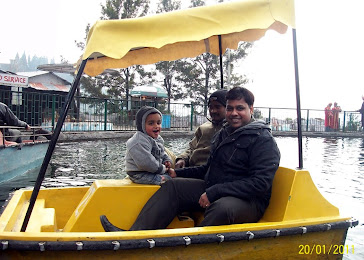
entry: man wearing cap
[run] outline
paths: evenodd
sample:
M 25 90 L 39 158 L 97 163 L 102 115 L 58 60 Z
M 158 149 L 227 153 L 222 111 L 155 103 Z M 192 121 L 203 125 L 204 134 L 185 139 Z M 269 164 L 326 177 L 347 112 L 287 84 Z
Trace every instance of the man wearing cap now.
M 221 129 L 224 122 L 226 111 L 225 112 L 226 102 L 226 97 L 227 90 L 223 90 L 218 90 L 212 93 L 209 98 L 208 103 L 209 112 L 211 120 L 203 124 L 196 129 L 194 137 L 189 144 L 189 148 L 184 152 L 176 157 L 176 161 L 175 168 L 180 168 L 196 166 L 204 165 L 206 163 L 210 153 L 211 141 L 214 135 Z

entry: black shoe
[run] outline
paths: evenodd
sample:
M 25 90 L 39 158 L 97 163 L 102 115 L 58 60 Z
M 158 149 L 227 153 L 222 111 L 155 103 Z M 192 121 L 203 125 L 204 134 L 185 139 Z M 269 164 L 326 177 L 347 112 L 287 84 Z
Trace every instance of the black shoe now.
M 119 228 L 110 223 L 106 216 L 105 215 L 101 215 L 100 218 L 101 223 L 105 231 L 108 232 L 125 231 L 125 230 Z

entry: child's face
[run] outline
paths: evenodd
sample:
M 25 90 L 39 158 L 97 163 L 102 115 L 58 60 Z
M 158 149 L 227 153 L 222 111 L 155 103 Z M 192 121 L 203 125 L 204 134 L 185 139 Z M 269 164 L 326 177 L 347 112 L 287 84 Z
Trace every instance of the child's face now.
M 147 116 L 145 124 L 146 133 L 153 138 L 157 138 L 160 133 L 161 129 L 161 118 L 160 114 L 156 113 L 155 114 L 151 114 Z

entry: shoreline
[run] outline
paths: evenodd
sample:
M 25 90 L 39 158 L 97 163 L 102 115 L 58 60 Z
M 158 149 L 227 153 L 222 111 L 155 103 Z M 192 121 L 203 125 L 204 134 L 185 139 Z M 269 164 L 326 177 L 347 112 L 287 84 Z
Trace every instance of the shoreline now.
M 116 138 L 126 139 L 130 138 L 135 132 L 134 130 L 132 131 L 107 131 L 73 132 L 61 132 L 58 141 L 59 143 L 64 142 L 89 141 L 90 140 L 118 139 Z M 303 132 L 302 135 L 304 137 L 313 137 L 336 138 L 340 138 L 344 137 L 351 138 L 364 138 L 364 132 Z M 162 132 L 161 137 L 184 137 L 189 136 L 192 138 L 194 134 L 194 131 L 166 131 L 168 130 Z M 297 137 L 297 131 L 273 131 L 273 136 L 276 137 L 280 136 L 283 137 Z

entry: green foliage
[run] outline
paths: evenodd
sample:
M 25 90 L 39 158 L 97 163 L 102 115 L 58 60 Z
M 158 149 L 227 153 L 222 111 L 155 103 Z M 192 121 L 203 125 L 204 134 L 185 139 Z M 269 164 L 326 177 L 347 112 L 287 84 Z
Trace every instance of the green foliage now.
M 209 53 L 204 53 L 192 59 L 183 59 L 176 63 L 178 66 L 178 74 L 176 78 L 187 90 L 188 88 L 189 97 L 193 99 L 195 104 L 204 104 L 206 107 L 209 95 L 216 90 L 221 88 L 220 65 L 219 57 Z M 229 82 L 228 87 L 231 88 L 237 86 L 242 86 L 248 82 L 246 77 L 235 73 L 234 70 L 237 66 L 238 62 L 243 60 L 247 55 L 247 50 L 252 47 L 252 43 L 240 43 L 237 50 L 229 50 L 230 54 L 226 52 L 223 56 L 224 76 L 225 89 L 228 81 Z M 205 115 L 207 115 L 207 111 L 205 108 Z M 230 70 L 227 70 L 228 66 L 230 66 Z
M 259 109 L 254 109 L 253 114 L 253 115 L 255 119 L 259 119 L 263 118 L 262 113 Z
M 205 53 L 196 57 L 192 59 L 183 59 L 178 62 L 178 74 L 176 78 L 188 91 L 189 97 L 193 99 L 193 103 L 198 104 L 207 105 L 208 98 L 211 93 L 216 90 L 216 82 L 218 75 L 219 66 L 218 65 L 218 57 L 209 53 Z M 207 111 L 205 108 L 205 115 L 207 115 Z
M 146 15 L 149 9 L 149 5 L 150 1 L 148 0 L 107 0 L 105 5 L 101 5 L 101 11 L 102 15 L 100 18 L 104 20 L 124 19 L 129 18 L 141 17 Z
M 168 12 L 176 10 L 179 10 L 181 7 L 181 1 L 169 0 L 160 0 L 160 3 L 159 1 L 158 6 L 157 13 L 161 13 Z
M 85 76 L 81 78 L 81 81 L 83 96 L 93 97 L 102 98 L 108 98 L 108 96 L 102 92 L 104 91 L 102 90 L 103 86 L 102 84 L 98 84 L 99 81 L 102 80 L 101 76 L 93 77 L 92 77 Z
M 113 98 L 123 98 L 123 93 L 126 93 L 125 98 L 128 99 L 130 90 L 135 83 L 135 80 L 138 74 L 143 76 L 139 77 L 144 80 L 145 76 L 151 77 L 152 73 L 147 73 L 142 66 L 138 65 L 136 66 L 132 66 L 128 68 L 118 70 L 114 75 L 110 75 L 106 74 L 101 77 L 102 81 L 100 82 L 108 95 Z M 105 5 L 101 5 L 101 12 L 102 14 L 101 19 L 107 20 L 133 18 L 143 16 L 146 14 L 149 8 L 149 0 L 107 0 Z
M 91 27 L 89 23 L 88 23 L 85 29 L 85 36 L 83 40 L 84 41 L 77 42 L 75 39 L 75 42 L 76 46 L 82 50 L 83 51 L 85 47 L 85 44 L 87 40 L 87 37 Z
M 241 86 L 240 87 L 248 83 L 248 80 L 245 75 L 243 76 L 239 74 L 235 73 L 235 71 L 237 68 L 240 62 L 241 62 L 247 57 L 248 53 L 247 51 L 252 47 L 252 43 L 246 42 L 241 42 L 238 46 L 236 50 L 227 50 L 227 51 L 223 56 L 224 78 L 224 84 L 229 89 L 234 87 Z M 218 83 L 219 83 L 220 86 L 220 80 Z
M 130 89 L 137 84 L 142 84 L 150 81 L 155 72 L 149 72 L 145 70 L 143 66 L 138 65 L 113 71 L 115 73 L 98 75 L 97 77 L 84 79 L 81 82 L 86 95 L 101 98 L 112 98 L 119 99 L 128 98 Z M 101 15 L 100 19 L 104 20 L 108 20 L 132 18 L 143 16 L 148 12 L 150 0 L 107 0 L 104 6 L 101 3 Z M 86 36 L 83 41 L 75 43 L 82 51 L 84 48 L 88 33 L 90 29 L 90 25 L 88 24 L 85 30 Z
M 345 130 L 352 131 L 357 131 L 359 127 L 359 123 L 358 118 L 357 116 L 353 114 L 349 114 L 349 120 L 347 125 L 347 129 Z
M 221 86 L 220 68 L 219 57 L 209 53 L 205 53 L 194 58 L 183 59 L 175 61 L 163 61 L 155 64 L 155 71 L 151 70 L 147 71 L 144 66 L 133 66 L 128 68 L 117 70 L 112 75 L 107 74 L 83 80 L 84 90 L 90 95 L 96 97 L 121 99 L 129 97 L 129 92 L 133 86 L 149 83 L 154 81 L 153 76 L 156 76 L 156 71 L 163 76 L 163 85 L 167 92 L 168 98 L 168 109 L 169 111 L 171 99 L 177 100 L 189 97 L 193 99 L 193 103 L 207 107 L 207 103 L 209 95 Z M 149 6 L 149 0 L 106 0 L 105 5 L 101 5 L 101 19 L 109 20 L 114 19 L 122 19 L 143 16 L 148 12 Z M 238 66 L 240 61 L 244 59 L 247 55 L 247 50 L 253 45 L 250 43 L 240 43 L 236 50 L 229 50 L 223 57 L 224 79 L 225 87 L 242 86 L 248 82 L 247 78 L 236 73 L 235 70 Z M 157 9 L 157 13 L 167 12 L 180 9 L 181 5 L 181 1 L 173 0 L 160 0 Z M 196 7 L 205 5 L 205 0 L 191 0 L 190 7 Z M 83 50 L 86 37 L 84 41 L 76 44 Z M 91 27 L 90 26 L 86 27 L 86 35 Z M 207 109 L 205 109 L 203 114 L 207 115 Z
M 191 0 L 190 8 L 202 6 L 205 6 L 206 4 L 204 0 Z

